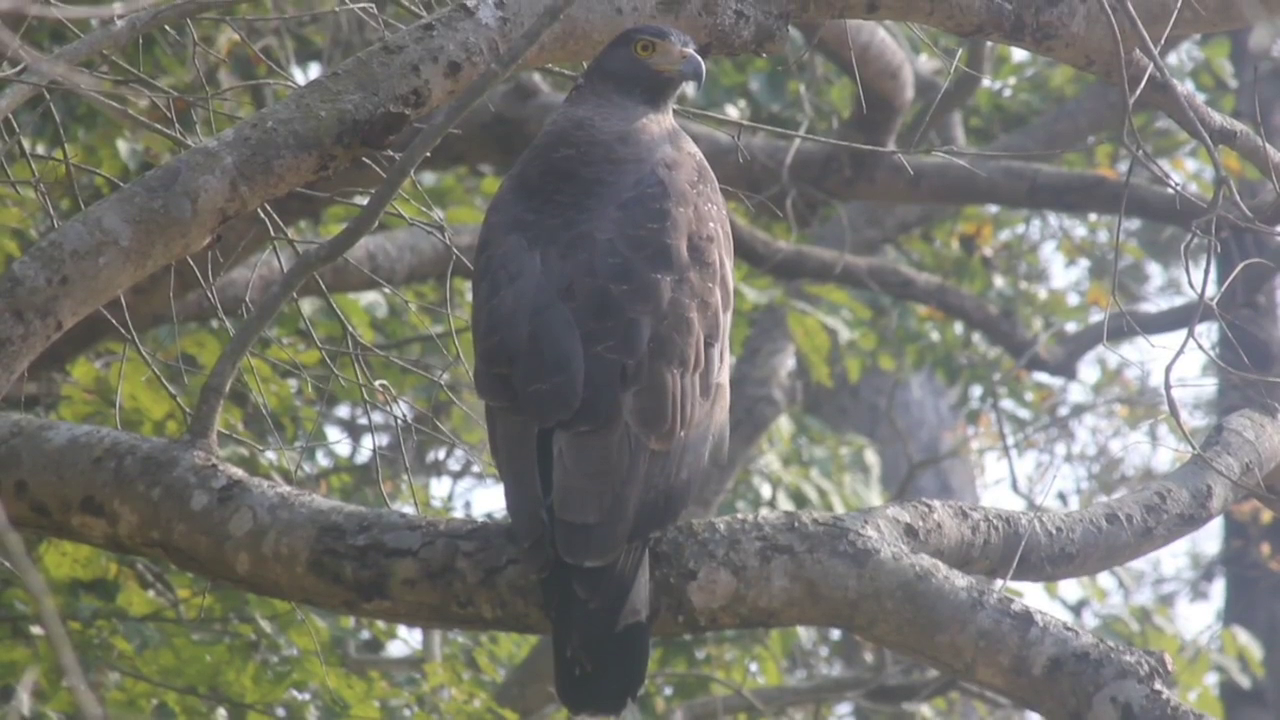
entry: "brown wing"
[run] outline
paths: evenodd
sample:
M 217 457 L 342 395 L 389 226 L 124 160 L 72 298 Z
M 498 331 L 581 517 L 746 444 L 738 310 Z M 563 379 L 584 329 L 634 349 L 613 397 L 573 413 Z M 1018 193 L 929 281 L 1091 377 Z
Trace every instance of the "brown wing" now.
M 555 533 L 562 555 L 573 563 L 594 564 L 611 560 L 627 541 L 638 539 L 675 521 L 687 503 L 691 487 L 705 470 L 710 452 L 727 441 L 729 324 L 732 307 L 732 247 L 722 198 L 706 163 L 691 144 L 679 143 L 658 158 L 632 194 L 616 205 L 613 226 L 622 230 L 596 244 L 590 260 L 595 270 L 593 296 L 573 309 L 583 333 L 585 353 L 584 409 L 598 407 L 604 413 L 577 418 L 582 431 L 555 434 Z

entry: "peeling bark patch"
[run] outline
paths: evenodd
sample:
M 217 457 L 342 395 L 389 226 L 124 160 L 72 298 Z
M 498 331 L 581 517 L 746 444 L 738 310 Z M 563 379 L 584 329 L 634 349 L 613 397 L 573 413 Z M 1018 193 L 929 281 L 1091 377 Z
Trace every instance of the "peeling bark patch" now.
M 208 503 L 210 499 L 209 494 L 202 491 L 198 491 L 192 494 L 190 506 L 193 511 L 201 511 Z
M 424 88 L 415 88 L 409 95 L 409 110 L 420 112 L 428 108 L 431 103 L 432 93 L 429 87 Z
M 83 514 L 98 518 L 106 518 L 106 508 L 104 504 L 93 495 L 86 495 L 79 500 L 78 507 L 79 512 Z
M 736 591 L 738 584 L 736 578 L 728 571 L 717 565 L 709 565 L 700 569 L 697 576 L 687 589 L 687 593 L 690 601 L 699 614 L 705 613 L 719 608 L 728 603 Z
M 216 499 L 219 504 L 226 504 L 234 500 L 242 484 L 240 480 L 230 480 L 216 489 Z
M 250 530 L 254 524 L 254 514 L 252 508 L 246 506 L 238 509 L 232 516 L 228 524 L 228 530 L 234 537 L 239 537 Z
M 348 588 L 354 592 L 358 601 L 365 604 L 389 599 L 391 578 L 386 556 L 378 551 L 386 549 L 356 544 L 344 526 L 336 523 L 319 527 L 305 565 L 313 575 L 341 588 Z
M 917 526 L 911 523 L 908 523 L 903 526 L 902 531 L 903 535 L 914 545 L 919 543 L 922 538 L 922 534 Z

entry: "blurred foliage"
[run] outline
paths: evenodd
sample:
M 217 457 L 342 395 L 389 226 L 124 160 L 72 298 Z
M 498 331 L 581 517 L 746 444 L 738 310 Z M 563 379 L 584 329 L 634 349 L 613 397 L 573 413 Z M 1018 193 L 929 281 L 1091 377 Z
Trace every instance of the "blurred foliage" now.
M 157 563 L 46 539 L 32 545 L 87 670 L 113 717 L 232 718 L 515 717 L 493 704 L 492 692 L 535 640 L 508 634 L 424 630 L 325 613 L 239 592 Z M 344 501 L 434 515 L 501 514 L 466 368 L 470 363 L 465 279 L 291 302 L 255 348 L 229 398 L 223 419 L 227 457 L 251 472 Z M 959 322 L 932 309 L 828 284 L 784 285 L 759 270 L 742 267 L 733 345 L 739 350 L 760 308 L 781 301 L 810 393 L 832 392 L 868 372 L 934 372 L 956 391 L 977 474 L 1025 507 L 1077 507 L 1121 491 L 1176 461 L 1166 450 L 1181 437 L 1165 415 L 1162 368 L 1142 359 L 1135 343 L 1093 353 L 1074 382 L 1030 375 Z M 136 93 L 109 96 L 113 110 L 68 91 L 40 92 L 0 125 L 0 270 L 47 231 L 142 174 L 274 102 L 429 7 L 393 3 L 300 5 L 258 0 L 147 34 L 100 64 L 100 73 Z M 901 237 L 885 253 L 986 299 L 1035 334 L 1077 328 L 1115 307 L 1158 307 L 1187 298 L 1180 233 L 1152 224 L 1113 218 L 972 206 Z M 230 335 L 226 321 L 167 325 L 96 347 L 68 364 L 57 396 L 21 411 L 163 437 L 179 437 L 202 380 Z M 1178 692 L 1203 712 L 1216 713 L 1215 677 L 1258 665 L 1258 645 L 1242 630 L 1190 636 L 1172 619 L 1181 603 L 1204 600 L 1209 556 L 1192 554 L 1172 567 L 1131 566 L 1078 583 L 1046 585 L 1045 596 L 1062 614 L 1104 635 L 1174 656 Z M 661 641 L 642 714 L 658 717 L 692 698 L 866 669 L 865 648 L 840 631 L 796 627 Z M 886 500 L 875 449 L 797 410 L 776 424 L 722 506 L 723 512 L 806 509 L 850 511 Z M 715 58 L 695 106 L 738 119 L 831 135 L 859 100 L 857 83 L 802 46 L 797 37 L 789 58 Z M 1077 72 L 1007 47 L 993 47 L 987 77 L 963 113 L 969 142 L 979 147 L 1054 110 L 1090 82 Z M 34 717 L 70 717 L 74 710 L 25 592 L 7 572 L 0 581 L 0 705 L 12 700 L 25 674 L 35 668 Z M 465 226 L 477 224 L 500 179 L 474 167 L 420 174 L 383 225 Z M 1152 160 L 1197 192 L 1212 190 L 1206 155 L 1168 122 L 1141 113 L 1132 119 Z M 1230 110 L 1230 70 L 1222 38 L 1174 52 L 1170 67 L 1218 107 Z M 1132 154 L 1111 133 L 1043 161 L 1121 178 L 1132 171 Z M 23 26 L 22 40 L 47 52 L 102 23 L 32 21 Z M 357 211 L 341 201 L 290 229 L 294 239 L 328 238 Z M 959 41 L 920 27 L 903 33 L 912 55 L 947 64 Z M 735 202 L 735 209 L 781 237 L 807 238 L 775 213 Z M 852 704 L 823 702 L 804 708 L 805 717 L 851 717 Z M 954 696 L 913 707 L 920 716 L 947 717 Z

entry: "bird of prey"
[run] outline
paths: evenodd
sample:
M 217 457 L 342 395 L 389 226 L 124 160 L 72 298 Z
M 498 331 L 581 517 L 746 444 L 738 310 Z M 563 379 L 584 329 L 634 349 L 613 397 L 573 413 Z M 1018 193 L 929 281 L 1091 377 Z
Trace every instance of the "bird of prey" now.
M 635 700 L 645 680 L 650 642 L 648 536 L 678 519 L 708 464 L 727 452 L 731 316 L 733 307 L 733 250 L 726 204 L 707 160 L 673 118 L 673 102 L 685 82 L 703 82 L 706 68 L 688 35 L 666 27 L 641 26 L 624 31 L 605 46 L 510 171 L 492 200 L 480 230 L 474 266 L 472 322 L 477 393 L 484 402 L 488 435 L 514 532 L 541 564 L 543 603 L 552 627 L 556 694 L 574 715 L 617 715 Z

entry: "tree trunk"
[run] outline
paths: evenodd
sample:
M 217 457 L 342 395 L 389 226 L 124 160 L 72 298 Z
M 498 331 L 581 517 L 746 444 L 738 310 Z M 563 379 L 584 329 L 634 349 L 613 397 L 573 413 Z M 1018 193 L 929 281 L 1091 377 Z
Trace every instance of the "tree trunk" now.
M 1277 317 L 1275 269 L 1263 259 L 1266 244 L 1275 240 L 1263 233 L 1236 229 L 1220 233 L 1216 269 L 1219 286 L 1226 285 L 1223 300 L 1234 308 L 1222 322 L 1219 341 L 1219 386 L 1216 409 L 1219 419 L 1242 408 L 1267 409 L 1280 400 L 1280 386 L 1273 380 L 1280 372 L 1280 322 Z M 1226 595 L 1223 619 L 1225 626 L 1240 625 L 1256 636 L 1266 654 L 1266 674 L 1247 688 L 1225 677 L 1221 686 L 1222 700 L 1228 720 L 1273 720 L 1280 715 L 1280 605 L 1275 601 L 1280 592 L 1280 574 L 1275 573 L 1272 549 L 1280 547 L 1280 523 L 1268 522 L 1257 501 L 1247 500 L 1226 514 L 1221 560 L 1225 575 Z M 1252 54 L 1248 46 L 1248 29 L 1231 34 L 1231 57 L 1238 81 L 1236 116 L 1243 121 L 1260 125 L 1268 138 L 1280 137 L 1280 68 L 1268 56 Z M 1242 194 L 1261 188 L 1240 183 Z

